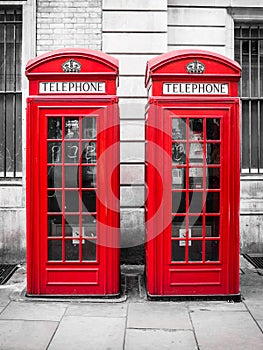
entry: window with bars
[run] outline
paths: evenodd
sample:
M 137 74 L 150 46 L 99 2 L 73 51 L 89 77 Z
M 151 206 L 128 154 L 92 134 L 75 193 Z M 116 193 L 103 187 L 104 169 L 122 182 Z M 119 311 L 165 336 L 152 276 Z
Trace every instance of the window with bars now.
M 22 36 L 22 7 L 6 7 L 0 6 L 0 178 L 4 179 L 11 178 L 20 178 L 22 175 L 22 103 L 21 80 Z
M 240 83 L 240 94 L 242 106 L 242 138 L 241 155 L 242 173 L 263 173 L 263 23 L 250 25 L 246 24 L 235 24 L 235 58 L 240 64 L 242 68 L 242 77 Z

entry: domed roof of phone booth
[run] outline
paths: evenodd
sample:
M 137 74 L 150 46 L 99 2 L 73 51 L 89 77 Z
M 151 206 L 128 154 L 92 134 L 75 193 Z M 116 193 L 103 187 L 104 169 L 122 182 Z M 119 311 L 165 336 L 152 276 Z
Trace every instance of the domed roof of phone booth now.
M 65 61 L 70 59 L 78 61 L 81 65 L 81 69 L 80 73 L 101 73 L 118 75 L 119 69 L 119 64 L 117 59 L 107 54 L 100 51 L 90 49 L 82 48 L 64 48 L 62 49 L 54 50 L 43 54 L 29 60 L 26 66 L 26 75 L 29 76 L 33 74 L 50 73 L 63 73 L 62 69 L 62 65 Z
M 187 71 L 186 67 L 190 63 L 194 61 L 201 61 L 205 68 L 205 69 L 202 75 L 211 76 L 223 76 L 231 78 L 235 78 L 239 79 L 241 72 L 241 68 L 239 64 L 235 61 L 225 56 L 212 52 L 204 50 L 175 50 L 170 52 L 162 54 L 151 59 L 147 62 L 145 78 L 145 86 L 148 86 L 149 80 L 155 76 L 182 75 L 190 75 Z M 198 74 L 191 74 L 194 75 L 200 75 Z

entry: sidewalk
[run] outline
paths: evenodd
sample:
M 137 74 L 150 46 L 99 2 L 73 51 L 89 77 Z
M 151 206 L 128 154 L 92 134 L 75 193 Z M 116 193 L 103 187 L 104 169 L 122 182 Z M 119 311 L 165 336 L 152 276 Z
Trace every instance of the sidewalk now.
M 25 279 L 25 268 L 20 268 L 6 285 L 0 286 L 0 350 L 40 350 L 44 349 L 53 350 L 110 350 L 139 350 L 143 349 L 156 350 L 168 349 L 185 350 L 199 349 L 204 350 L 256 350 L 263 349 L 263 276 L 248 263 L 242 260 L 241 269 L 241 284 L 242 302 L 238 303 L 219 301 L 156 302 L 147 300 L 140 271 L 126 276 L 126 295 L 119 299 L 104 302 L 75 299 L 70 299 L 61 301 L 41 299 L 34 300 L 24 297 Z

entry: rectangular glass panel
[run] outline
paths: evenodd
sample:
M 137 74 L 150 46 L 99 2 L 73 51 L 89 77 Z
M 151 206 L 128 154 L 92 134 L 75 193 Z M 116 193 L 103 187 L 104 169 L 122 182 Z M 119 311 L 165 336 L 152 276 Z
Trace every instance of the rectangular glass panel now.
M 96 142 L 90 141 L 91 142 L 86 142 L 82 144 L 82 163 L 85 164 L 95 164 L 96 162 Z
M 52 191 L 48 191 L 48 212 L 61 212 L 62 210 L 62 191 L 60 190 L 50 190 Z
M 174 262 L 184 262 L 185 260 L 185 241 L 178 241 L 172 240 L 171 244 L 172 244 L 171 256 L 171 260 Z
M 67 163 L 73 163 L 77 164 L 80 162 L 79 155 L 79 142 L 77 141 L 65 141 L 64 144 L 64 162 Z
M 220 168 L 208 168 L 207 171 L 208 171 L 207 188 L 212 189 L 220 189 Z
M 186 162 L 186 144 L 182 142 L 173 142 L 172 145 L 172 161 L 173 165 L 185 164 Z
M 205 260 L 208 261 L 218 261 L 219 259 L 219 242 L 218 240 L 212 241 L 207 240 L 206 243 L 206 249 Z
M 65 236 L 69 237 L 73 237 L 73 231 L 79 231 L 79 215 L 66 215 L 65 218 Z
M 189 169 L 189 188 L 192 189 L 202 189 L 203 187 L 203 175 L 204 169 L 200 167 L 192 167 L 190 168 Z
M 62 161 L 62 146 L 61 148 L 62 143 L 60 142 L 48 142 L 48 151 L 47 149 L 48 155 L 48 163 L 61 163 Z
M 83 166 L 82 169 L 82 187 L 85 188 L 96 188 L 96 166 Z
M 219 213 L 220 207 L 220 193 L 218 192 L 209 192 L 208 194 L 207 192 L 206 205 L 206 212 L 209 213 Z
M 208 118 L 206 121 L 206 136 L 207 140 L 220 140 L 220 119 L 218 118 Z
M 82 138 L 85 139 L 95 139 L 97 135 L 96 126 L 96 118 L 92 117 L 87 117 L 82 119 Z
M 60 215 L 52 216 L 54 215 L 49 215 L 48 218 L 48 236 L 51 237 L 57 236 L 58 237 L 62 237 L 62 216 Z
M 207 144 L 207 164 L 220 164 L 220 144 L 218 143 L 211 143 Z
M 96 261 L 96 240 L 85 240 L 85 242 L 83 246 L 82 247 L 82 260 L 85 261 Z
M 48 260 L 51 261 L 61 261 L 62 259 L 62 241 L 60 240 L 48 240 Z
M 183 168 L 172 168 L 172 188 L 175 189 L 185 189 L 185 169 Z
M 65 260 L 68 261 L 79 261 L 79 242 L 77 231 L 74 234 L 76 235 L 75 239 L 71 240 L 66 240 L 65 243 Z
M 48 177 L 47 181 L 48 183 L 48 188 L 61 188 L 62 186 L 62 167 L 58 166 L 48 166 Z
M 65 118 L 65 139 L 79 139 L 79 121 L 78 117 L 68 118 L 69 117 Z
M 172 212 L 175 213 L 185 213 L 186 211 L 186 194 L 183 192 L 172 192 Z
M 66 191 L 65 192 L 65 211 L 68 212 L 78 212 L 79 210 L 79 203 L 80 195 L 78 191 L 68 190 Z
M 218 216 L 207 216 L 206 219 L 206 237 L 219 237 L 220 235 L 220 217 Z
M 53 118 L 48 118 L 48 139 L 62 139 L 62 118 L 60 117 L 51 117 Z
M 88 213 L 88 212 L 93 213 L 91 212 L 96 212 L 96 191 L 82 191 L 82 211 Z
M 189 213 L 202 213 L 203 207 L 204 206 L 203 199 L 203 193 L 201 192 L 189 192 Z
M 190 138 L 192 140 L 196 141 L 203 140 L 203 119 L 201 118 L 194 118 L 189 120 Z
M 186 140 L 186 118 L 172 118 L 172 140 Z
M 174 216 L 176 217 L 172 217 L 172 237 L 180 237 L 179 231 L 181 228 L 185 228 L 185 220 L 186 220 L 185 216 Z
M 86 215 L 82 217 L 82 221 L 83 233 L 85 238 L 95 238 L 96 236 L 96 217 L 90 216 L 88 215 L 87 217 Z
M 78 188 L 79 186 L 79 167 L 77 166 L 66 166 L 64 167 L 65 185 L 64 183 L 65 188 Z
M 202 240 L 190 240 L 188 246 L 188 260 L 191 261 L 198 261 L 198 262 L 202 261 Z

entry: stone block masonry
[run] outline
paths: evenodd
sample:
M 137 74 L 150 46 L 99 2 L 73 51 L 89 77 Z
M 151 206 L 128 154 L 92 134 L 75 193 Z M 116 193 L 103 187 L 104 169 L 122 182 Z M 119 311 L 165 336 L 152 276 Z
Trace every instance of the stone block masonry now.
M 101 32 L 102 24 L 102 7 L 101 0 L 84 0 L 72 1 L 50 0 L 37 0 L 37 56 L 45 52 L 64 47 L 84 47 L 97 50 L 101 50 L 102 44 L 102 36 Z

